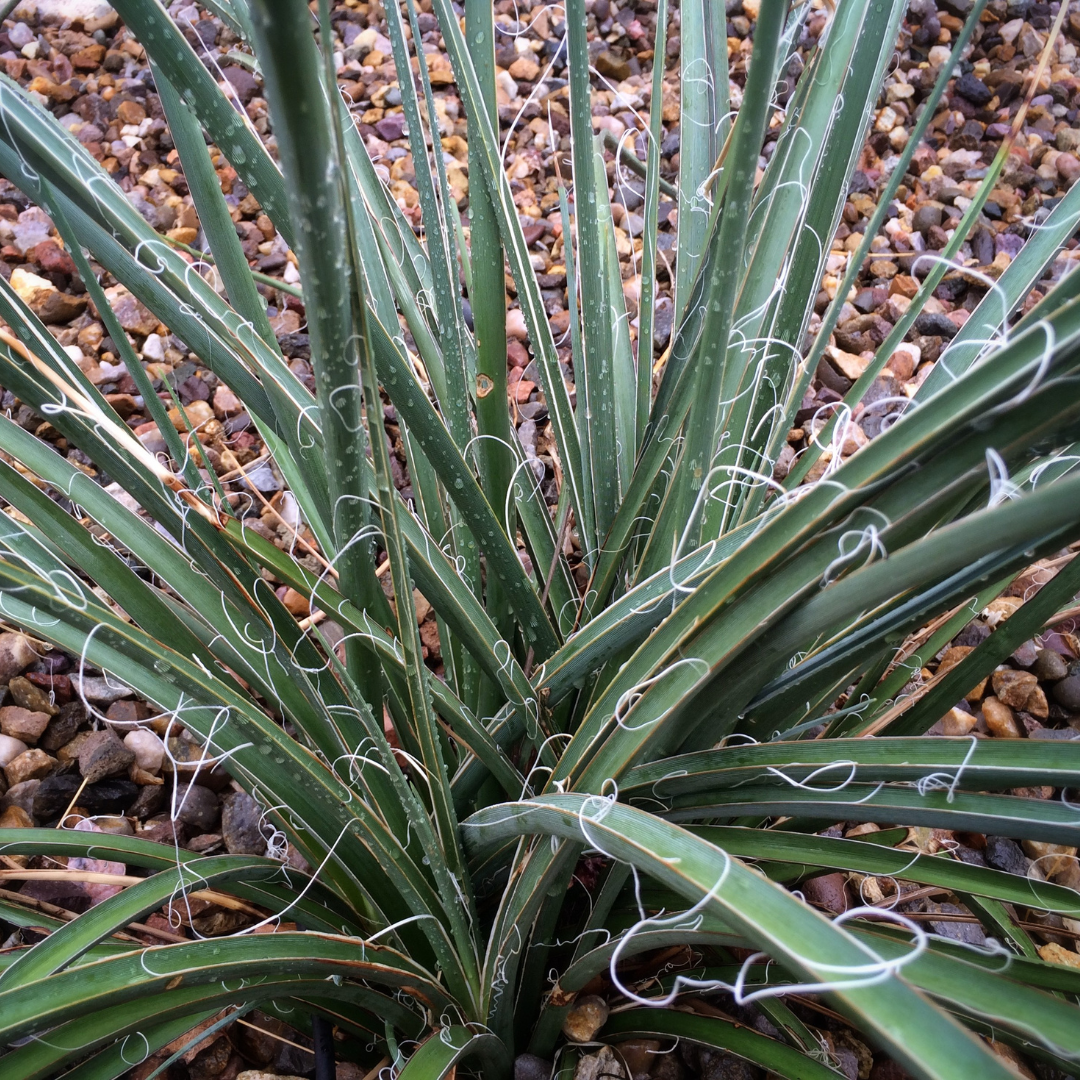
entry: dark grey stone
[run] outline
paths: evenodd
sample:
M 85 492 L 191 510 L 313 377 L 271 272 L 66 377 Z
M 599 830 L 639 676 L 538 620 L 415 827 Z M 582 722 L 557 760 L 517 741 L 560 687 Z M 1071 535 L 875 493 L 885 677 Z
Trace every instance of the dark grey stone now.
M 954 85 L 955 92 L 977 106 L 982 106 L 987 104 L 993 96 L 993 92 L 976 76 L 971 71 L 958 78 Z
M 1003 837 L 987 836 L 984 854 L 987 863 L 993 868 L 1021 876 L 1026 876 L 1030 861 L 1024 854 L 1020 847 L 1013 840 Z
M 915 329 L 919 334 L 942 337 L 950 339 L 955 336 L 958 331 L 956 324 L 944 313 L 924 312 L 915 319 Z
M 100 780 L 126 771 L 135 760 L 135 754 L 122 742 L 110 727 L 101 731 L 89 733 L 80 747 L 79 758 L 79 770 L 90 785 Z
M 262 809 L 253 797 L 244 792 L 235 792 L 225 798 L 222 806 L 221 831 L 227 850 L 233 854 L 244 854 L 261 855 L 266 852 L 267 842 L 262 830 L 261 819 Z
M 931 203 L 920 206 L 914 213 L 912 223 L 915 230 L 925 235 L 930 228 L 941 225 L 943 211 L 941 207 Z
M 78 805 L 92 815 L 124 813 L 132 804 L 141 789 L 131 781 L 120 779 L 107 779 L 86 786 L 78 798 Z M 82 778 L 75 773 L 54 775 L 41 781 L 33 799 L 33 816 L 43 822 L 55 821 L 64 813 L 82 783 Z
M 71 742 L 80 727 L 88 721 L 88 714 L 81 702 L 73 701 L 61 706 L 59 714 L 53 717 L 45 731 L 38 741 L 38 745 L 47 752 L 52 753 Z
M 1036 660 L 1031 670 L 1041 680 L 1054 682 L 1066 678 L 1068 671 L 1067 665 L 1060 654 L 1048 649 L 1040 649 L 1037 653 Z
M 514 1080 L 550 1080 L 553 1068 L 552 1062 L 533 1054 L 525 1053 L 517 1056 L 514 1062 Z
M 210 832 L 219 820 L 220 807 L 217 796 L 207 788 L 197 784 L 182 784 L 179 789 L 177 799 L 178 809 L 177 816 L 180 821 L 192 826 L 202 832 Z
M 159 812 L 165 804 L 166 785 L 145 785 L 139 787 L 138 795 L 127 811 L 128 815 L 141 821 Z
M 1073 674 L 1056 683 L 1052 690 L 1053 698 L 1063 706 L 1073 711 L 1080 711 L 1080 675 Z

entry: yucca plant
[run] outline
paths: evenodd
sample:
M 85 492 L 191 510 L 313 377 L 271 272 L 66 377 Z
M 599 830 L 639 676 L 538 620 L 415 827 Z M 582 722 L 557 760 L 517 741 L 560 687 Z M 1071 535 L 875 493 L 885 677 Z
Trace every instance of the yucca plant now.
M 812 316 L 866 128 L 888 75 L 905 4 L 840 0 L 794 87 L 785 85 L 809 6 L 761 0 L 741 103 L 731 112 L 724 9 L 709 0 L 682 3 L 682 117 L 671 344 L 654 358 L 663 64 L 653 70 L 637 311 L 627 311 L 602 146 L 593 136 L 584 0 L 566 0 L 573 202 L 561 191 L 573 370 L 561 366 L 503 164 L 497 125 L 493 11 L 483 0 L 433 2 L 469 123 L 468 234 L 447 183 L 426 63 L 409 66 L 418 20 L 413 0 L 386 7 L 420 199 L 422 240 L 381 182 L 337 88 L 328 0 L 219 0 L 214 5 L 265 82 L 278 160 L 224 95 L 167 13 L 151 0 L 116 0 L 120 16 L 144 48 L 216 270 L 204 273 L 156 233 L 81 144 L 10 80 L 0 82 L 0 171 L 51 215 L 168 451 L 150 453 L 8 283 L 0 279 L 0 381 L 118 486 L 109 490 L 9 417 L 0 417 L 1 617 L 131 687 L 254 795 L 284 839 L 270 856 L 204 855 L 127 836 L 44 828 L 0 830 L 3 855 L 110 858 L 146 876 L 66 924 L 2 898 L 0 919 L 52 932 L 0 957 L 0 1072 L 5 1077 L 112 1078 L 230 1005 L 276 1012 L 301 1029 L 332 1022 L 338 1056 L 433 1080 L 458 1068 L 502 1078 L 525 1051 L 574 1070 L 574 1001 L 598 988 L 614 1011 L 587 1039 L 681 1038 L 730 1052 L 784 1078 L 838 1077 L 826 1047 L 784 998 L 815 996 L 914 1075 L 951 1080 L 1015 1075 L 984 1037 L 1071 1072 L 1080 1050 L 1080 970 L 1040 960 L 1018 910 L 1080 918 L 1080 897 L 1069 887 L 895 846 L 908 831 L 885 829 L 874 843 L 819 833 L 835 821 L 991 834 L 1076 849 L 1079 748 L 1066 741 L 923 738 L 934 723 L 1080 592 L 1080 559 L 1070 563 L 946 675 L 918 686 L 919 669 L 1028 565 L 1079 540 L 1080 306 L 1073 274 L 1012 320 L 1080 217 L 1079 184 L 1045 218 L 916 391 L 881 404 L 890 422 L 854 454 L 845 445 L 852 413 L 959 256 L 1008 158 L 1008 139 L 982 180 L 966 181 L 967 208 L 939 259 L 926 261 L 917 295 L 842 402 L 804 420 L 811 438 L 785 477 L 774 471 L 853 283 L 985 5 L 977 1 L 821 319 Z M 303 541 L 284 551 L 250 528 L 237 474 L 214 475 L 205 430 L 178 431 L 94 275 L 103 270 L 127 287 L 242 401 L 298 506 Z M 283 358 L 224 200 L 203 133 L 226 157 L 298 258 L 315 380 L 312 392 Z M 969 948 L 864 908 L 832 921 L 795 894 L 801 881 L 833 869 L 951 891 L 1000 944 Z M 506 381 L 507 265 L 548 411 L 559 485 L 550 505 L 510 422 Z M 146 947 L 113 934 L 189 891 L 210 888 L 257 906 L 277 929 Z M 732 993 L 767 1016 L 776 1038 L 682 1002 Z M 424 665 L 413 589 L 436 611 L 445 677 Z M 274 590 L 288 585 L 344 629 L 340 644 L 289 612 Z M 383 420 L 392 405 L 408 465 L 411 503 L 396 490 Z M 666 56 L 667 3 L 659 0 L 655 57 Z M 288 849 L 303 855 L 309 874 L 282 861 Z M 1014 793 L 1047 784 L 1061 799 Z

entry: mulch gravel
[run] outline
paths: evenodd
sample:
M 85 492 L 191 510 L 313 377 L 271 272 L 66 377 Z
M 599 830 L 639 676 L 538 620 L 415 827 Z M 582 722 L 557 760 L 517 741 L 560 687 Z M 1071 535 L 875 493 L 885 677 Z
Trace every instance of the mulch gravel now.
M 206 767 L 202 748 L 181 726 L 75 658 L 11 632 L 0 635 L 0 827 L 57 826 L 139 835 L 205 853 L 268 851 L 302 865 L 222 767 Z M 923 273 L 918 256 L 944 248 L 1018 111 L 1058 5 L 990 0 L 966 57 L 912 162 L 850 298 L 775 470 L 781 478 L 906 309 Z M 30 1 L 0 28 L 0 64 L 78 137 L 159 233 L 200 250 L 205 243 L 142 49 L 104 5 L 51 6 L 39 15 Z M 569 175 L 569 120 L 562 9 L 531 0 L 496 0 L 499 117 L 512 189 L 562 360 L 571 365 L 558 177 Z M 280 546 L 314 542 L 240 402 L 167 327 L 102 270 L 101 282 L 156 388 L 171 407 L 166 382 L 176 391 L 186 415 L 172 410 L 177 430 L 196 425 L 211 468 L 250 498 L 246 524 Z M 1004 171 L 960 259 L 996 279 L 1080 172 L 1080 14 L 1070 14 Z M 6 181 L 0 181 L 0 269 L 148 448 L 165 448 L 48 217 Z M 971 2 L 914 0 L 831 249 L 811 331 L 831 299 Z M 933 733 L 991 738 L 1074 739 L 1080 732 L 1080 644 L 1070 620 L 1027 643 L 940 722 Z M 333 11 L 340 84 L 377 170 L 410 221 L 420 229 L 420 209 L 399 91 L 380 5 L 347 0 Z M 593 123 L 644 157 L 656 13 L 655 0 L 587 0 L 590 57 L 598 74 Z M 272 1075 L 310 1075 L 314 1064 L 302 1037 L 270 1017 L 256 1015 L 256 1027 L 239 1025 L 194 1047 L 170 1075 L 191 1080 L 233 1080 L 245 1069 Z M 868 396 L 912 395 L 986 291 L 975 278 L 949 273 Z M 1075 848 L 913 828 L 906 845 L 1080 888 Z M 519 311 L 508 317 L 509 403 L 521 441 L 550 501 L 557 497 L 553 435 Z M 169 8 L 195 49 L 261 134 L 268 135 L 267 107 L 258 79 L 228 56 L 241 43 L 214 15 L 179 0 Z M 419 19 L 451 189 L 467 219 L 468 181 L 465 115 L 429 0 L 421 0 Z M 251 267 L 293 286 L 300 281 L 295 258 L 228 162 L 214 151 L 218 176 Z M 607 151 L 607 162 L 625 293 L 632 316 L 639 288 L 643 184 Z M 161 910 L 128 932 L 147 944 L 236 931 L 256 917 L 199 900 Z M 1063 555 L 1027 573 L 918 674 L 907 691 L 953 665 L 1061 567 Z M 796 1006 L 822 1033 L 845 1076 L 887 1080 L 905 1075 L 811 1003 Z M 634 1080 L 760 1076 L 744 1062 L 691 1049 L 646 1058 Z M 285 290 L 260 284 L 283 351 L 301 380 L 313 384 L 303 303 Z M 803 885 L 808 901 L 832 912 L 894 896 L 897 882 L 833 873 Z M 906 886 L 901 907 L 947 936 L 977 943 L 983 932 L 963 907 L 931 891 Z M 651 355 L 659 359 L 670 341 L 676 205 L 665 197 L 660 208 L 658 309 Z M 29 881 L 18 892 L 43 910 L 69 919 L 117 889 L 107 885 Z M 678 180 L 678 11 L 669 25 L 661 146 L 662 175 Z M 94 478 L 108 481 L 42 417 L 4 390 L 0 407 Z M 744 83 L 755 3 L 728 0 L 728 43 L 732 86 Z M 1034 934 L 1046 959 L 1078 965 L 1078 925 L 1055 918 Z M 857 408 L 840 453 L 846 457 L 878 433 L 882 422 Z M 1025 305 L 1025 310 L 1076 263 L 1078 242 L 1070 240 Z M 438 633 L 421 597 L 426 660 L 441 671 Z M 409 493 L 404 454 L 390 407 L 386 426 L 404 495 Z M 827 21 L 816 0 L 799 45 L 812 47 Z M 310 616 L 307 599 L 281 585 L 278 593 L 298 618 Z M 6 868 L 54 866 L 64 860 L 0 857 Z M 6 929 L 5 949 L 32 942 L 34 931 Z M 848 836 L 876 828 L 840 824 L 829 833 Z M 1016 1062 L 1025 1075 L 1053 1076 L 1043 1066 Z M 765 1031 L 769 1021 L 751 1009 L 743 1019 Z M 775 148 L 775 125 L 763 150 L 762 165 Z M 1022 794 L 1047 799 L 1057 793 L 1043 788 Z

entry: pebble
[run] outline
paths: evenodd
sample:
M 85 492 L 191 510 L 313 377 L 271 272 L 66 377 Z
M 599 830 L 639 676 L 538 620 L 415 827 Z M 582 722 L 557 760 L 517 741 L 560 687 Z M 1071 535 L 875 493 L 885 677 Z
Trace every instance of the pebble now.
M 618 1044 L 618 1052 L 624 1064 L 629 1071 L 632 1080 L 647 1080 L 659 1054 L 661 1045 L 658 1040 L 644 1039 L 628 1039 Z
M 514 338 L 507 341 L 507 357 L 508 361 L 513 367 L 524 368 L 530 363 L 531 358 L 528 351 L 522 343 Z
M 116 835 L 134 835 L 134 829 L 129 819 L 125 816 L 113 814 L 95 815 L 94 824 L 100 832 Z
M 0 706 L 0 733 L 30 745 L 36 744 L 48 725 L 51 718 L 49 713 L 32 711 L 20 706 Z
M 808 903 L 835 914 L 840 914 L 846 911 L 850 905 L 846 887 L 846 878 L 841 872 L 815 876 L 802 883 L 801 890 Z
M 521 55 L 513 62 L 508 69 L 511 76 L 516 80 L 530 82 L 534 82 L 540 73 L 540 66 L 533 60 L 525 55 Z
M 264 855 L 266 851 L 267 841 L 263 834 L 261 820 L 263 811 L 254 798 L 244 792 L 235 792 L 226 797 L 222 806 L 221 817 L 221 830 L 226 848 L 232 854 Z
M 8 688 L 16 705 L 32 712 L 44 713 L 51 717 L 59 714 L 61 708 L 52 702 L 50 694 L 24 677 L 20 676 L 10 680 Z
M 403 137 L 405 131 L 406 121 L 403 113 L 393 113 L 376 122 L 375 127 L 380 137 L 387 142 L 392 142 Z
M 673 329 L 674 311 L 674 306 L 670 297 L 663 296 L 657 299 L 654 315 L 654 346 L 659 349 L 663 349 L 667 347 Z
M 0 683 L 6 683 L 19 674 L 38 659 L 37 654 L 26 637 L 20 633 L 7 632 L 0 634 Z
M 164 341 L 160 335 L 154 333 L 147 336 L 142 349 L 142 356 L 145 361 L 156 362 L 161 362 L 165 360 Z
M 1056 159 L 1055 165 L 1059 174 L 1066 185 L 1071 187 L 1080 175 L 1080 159 L 1070 153 L 1060 153 Z
M 924 235 L 933 227 L 941 225 L 943 214 L 942 206 L 932 203 L 926 203 L 918 208 L 914 213 L 912 220 L 912 228 Z
M 159 812 L 164 805 L 166 790 L 163 782 L 152 785 L 140 785 L 136 797 L 125 811 L 127 815 L 137 820 L 141 821 Z
M 124 813 L 132 804 L 140 790 L 137 785 L 125 779 L 109 778 L 98 782 L 87 785 L 79 796 L 78 805 L 90 815 Z M 55 820 L 64 812 L 82 783 L 82 778 L 73 774 L 51 776 L 41 782 L 33 801 L 33 814 L 39 821 L 48 822 Z
M 1016 709 L 1022 709 L 1038 684 L 1036 676 L 1030 672 L 1020 671 L 1010 668 L 999 668 L 992 673 L 991 680 L 995 696 L 1006 705 Z
M 972 72 L 967 72 L 954 82 L 955 92 L 977 106 L 982 106 L 988 103 L 993 96 L 993 92 L 976 76 Z
M 999 738 L 1023 738 L 1023 733 L 1010 707 L 993 696 L 987 696 L 982 703 L 982 712 L 988 728 L 993 735 Z
M 86 297 L 74 297 L 57 289 L 52 282 L 17 267 L 12 273 L 10 281 L 12 287 L 44 324 L 51 325 L 69 322 L 83 312 L 87 302 Z
M 79 753 L 83 744 L 91 733 L 87 731 L 83 731 L 77 733 L 69 742 L 62 746 L 57 750 L 56 755 L 63 765 L 72 762 L 77 763 Z
M 14 805 L 6 807 L 0 815 L 0 828 L 30 828 L 34 826 L 34 821 L 26 811 L 19 806 Z
M 582 1055 L 578 1061 L 573 1080 L 626 1080 L 626 1072 L 621 1061 L 615 1054 L 611 1047 L 605 1045 L 596 1053 Z
M 4 767 L 11 761 L 20 754 L 24 752 L 29 748 L 26 743 L 15 737 L 4 734 L 0 736 L 0 767 Z
M 40 672 L 28 671 L 25 676 L 27 680 L 50 696 L 53 704 L 60 706 L 72 700 L 73 692 L 69 678 L 62 674 L 48 674 Z
M 939 663 L 936 674 L 940 676 L 947 673 L 972 652 L 973 646 L 969 645 L 954 645 L 945 651 Z M 973 688 L 965 694 L 966 700 L 975 703 L 982 699 L 988 680 L 984 678 Z
M 977 946 L 985 944 L 986 934 L 978 923 L 930 920 L 930 925 L 939 936 Z M 924 900 L 921 904 L 923 911 L 932 914 L 938 913 L 948 915 L 967 914 L 964 910 L 954 904 L 945 903 L 937 904 L 929 900 Z
M 977 718 L 972 714 L 954 706 L 941 720 L 943 735 L 954 737 L 967 735 L 977 725 Z
M 563 1033 L 570 1042 L 583 1043 L 591 1042 L 606 1022 L 609 1014 L 609 1008 L 605 1000 L 597 995 L 586 995 L 577 999 L 564 1019 L 562 1026 Z
M 35 792 L 42 783 L 42 780 L 35 779 L 22 782 L 16 785 L 11 785 L 7 791 L 0 800 L 0 807 L 17 806 L 32 815 Z
M 265 494 L 272 493 L 282 490 L 283 484 L 267 461 L 257 466 L 246 470 L 245 475 L 245 485 Z
M 89 784 L 95 783 L 99 780 L 125 772 L 136 759 L 134 752 L 122 742 L 110 727 L 100 731 L 90 733 L 80 748 L 78 760 L 80 772 Z
M 1035 718 L 1043 720 L 1049 718 L 1049 704 L 1045 692 L 1041 686 L 1036 685 L 1027 699 L 1023 707 L 1024 711 Z
M 198 829 L 203 832 L 209 832 L 213 826 L 217 824 L 220 808 L 217 796 L 207 788 L 199 784 L 183 784 L 180 789 L 177 800 L 178 808 L 176 817 L 182 822 Z
M 915 345 L 911 343 L 901 343 L 896 348 L 889 360 L 887 365 L 901 381 L 906 381 L 911 378 L 919 364 L 921 357 L 921 350 Z
M 131 333 L 144 337 L 156 331 L 159 321 L 155 315 L 122 286 L 114 286 L 106 290 L 106 295 L 123 329 Z
M 57 765 L 57 760 L 38 748 L 32 748 L 17 756 L 5 766 L 5 775 L 10 788 L 30 780 L 39 780 L 50 775 Z
M 946 314 L 939 312 L 924 311 L 915 319 L 915 330 L 920 334 L 928 336 L 936 336 L 950 339 L 955 336 L 959 328 Z
M 987 836 L 984 854 L 987 863 L 993 868 L 1021 876 L 1026 876 L 1029 862 L 1018 844 L 1010 839 L 1001 837 Z
M 84 676 L 72 676 L 72 682 L 77 691 L 92 704 L 106 706 L 121 699 L 133 697 L 133 690 L 121 684 L 115 678 Z
M 527 340 L 528 335 L 523 314 L 520 309 L 514 308 L 507 312 L 506 319 L 506 331 L 509 336 L 523 341 Z
M 74 796 L 81 782 L 79 778 L 69 774 L 52 776 L 39 783 L 31 802 L 34 816 L 40 821 L 48 822 L 57 819 L 64 812 Z
M 245 1070 L 237 1074 L 236 1080 L 305 1080 L 305 1078 L 296 1075 L 280 1074 L 276 1072 L 268 1072 L 261 1070 L 255 1069 L 253 1070 Z
M 1063 871 L 1075 861 L 1077 850 L 1076 846 L 1068 846 L 1027 839 L 1020 841 L 1024 853 L 1035 862 L 1047 877 L 1052 878 Z
M 1075 729 L 1068 727 L 1062 729 L 1037 727 L 1030 731 L 1028 737 L 1034 739 L 1058 741 L 1072 741 L 1080 738 L 1080 734 Z
M 530 1053 L 525 1053 L 517 1056 L 514 1061 L 513 1080 L 550 1080 L 553 1072 L 553 1062 Z
M 1041 959 L 1048 963 L 1080 968 L 1080 953 L 1071 950 L 1056 942 L 1051 942 L 1037 947 L 1038 954 Z
M 76 914 L 80 914 L 91 908 L 91 899 L 87 887 L 76 881 L 64 879 L 65 880 L 43 880 L 26 882 L 19 891 L 24 895 L 43 902 L 56 905 Z
M 262 90 L 254 74 L 238 64 L 224 68 L 223 74 L 225 78 L 232 87 L 240 101 L 244 105 L 248 105 L 253 97 Z
M 1039 680 L 1051 682 L 1061 680 L 1067 676 L 1068 670 L 1065 662 L 1059 653 L 1046 649 L 1039 649 L 1032 670 Z
M 88 714 L 81 702 L 74 701 L 62 705 L 58 714 L 51 719 L 47 728 L 38 741 L 42 748 L 52 753 L 66 745 L 74 738 L 80 727 L 88 721 Z
M 243 406 L 234 393 L 221 383 L 215 390 L 213 396 L 213 410 L 218 419 L 224 419 L 240 412 Z
M 165 753 L 165 748 L 164 744 L 158 735 L 148 729 L 136 729 L 127 733 L 124 737 L 123 742 L 127 749 L 134 754 L 136 763 L 141 770 L 151 774 L 156 774 L 161 770 Z
M 1028 669 L 1032 668 L 1038 657 L 1038 650 L 1033 640 L 1029 640 L 1021 644 L 1013 653 L 1010 658 L 1018 667 Z
M 36 40 L 35 34 L 25 22 L 17 22 L 8 33 L 8 37 L 15 49 L 21 49 L 32 42 Z
M 1052 689 L 1052 695 L 1057 702 L 1066 708 L 1074 712 L 1080 711 L 1080 675 L 1073 674 L 1056 683 Z M 4 710 L 0 710 L 1 717 Z

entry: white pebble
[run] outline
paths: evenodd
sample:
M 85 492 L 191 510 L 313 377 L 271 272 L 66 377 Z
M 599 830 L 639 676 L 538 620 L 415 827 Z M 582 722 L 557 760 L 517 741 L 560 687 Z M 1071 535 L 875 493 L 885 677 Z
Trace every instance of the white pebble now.
M 165 356 L 163 339 L 158 334 L 154 333 L 147 336 L 143 346 L 142 356 L 144 360 L 154 362 L 160 362 L 164 360 Z
M 499 70 L 496 75 L 496 83 L 498 88 L 511 100 L 517 98 L 519 93 L 519 87 L 508 71 L 503 70 Z
M 515 308 L 507 312 L 506 319 L 506 331 L 508 336 L 523 340 L 528 339 L 528 333 L 523 314 L 520 309 Z
M 149 773 L 157 773 L 161 769 L 164 758 L 165 750 L 162 740 L 152 731 L 145 729 L 136 729 L 128 733 L 124 738 L 124 742 L 128 749 L 135 753 L 138 767 Z
M 0 767 L 3 767 L 10 763 L 15 757 L 28 750 L 28 745 L 16 738 L 6 735 L 0 735 Z

